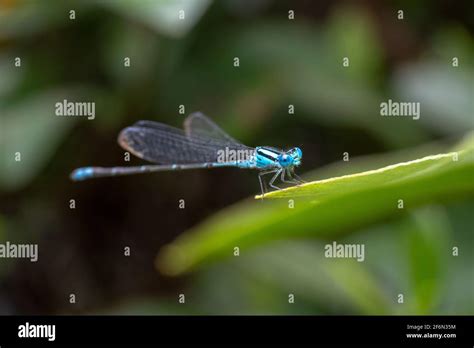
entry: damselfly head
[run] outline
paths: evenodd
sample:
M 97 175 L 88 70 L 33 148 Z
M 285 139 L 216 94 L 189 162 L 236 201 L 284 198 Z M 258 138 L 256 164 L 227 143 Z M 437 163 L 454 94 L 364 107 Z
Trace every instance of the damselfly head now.
M 286 152 L 279 155 L 277 159 L 282 168 L 283 167 L 297 166 L 301 164 L 302 152 L 299 148 L 295 147 Z
M 294 147 L 285 153 L 293 159 L 293 164 L 294 166 L 298 166 L 301 164 L 302 156 L 302 151 L 300 148 L 296 147 Z

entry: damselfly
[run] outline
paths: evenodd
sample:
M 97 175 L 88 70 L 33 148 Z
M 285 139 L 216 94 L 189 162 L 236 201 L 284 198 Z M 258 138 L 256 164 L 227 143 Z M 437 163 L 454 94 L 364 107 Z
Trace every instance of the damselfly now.
M 202 113 L 197 112 L 190 115 L 184 121 L 184 131 L 164 124 L 152 121 L 139 121 L 133 125 L 122 130 L 118 138 L 118 142 L 121 147 L 140 158 L 157 164 L 128 167 L 114 167 L 110 168 L 98 167 L 84 167 L 74 170 L 70 176 L 72 180 L 79 181 L 92 178 L 174 170 L 226 167 L 234 167 L 260 170 L 258 174 L 262 196 L 265 192 L 262 176 L 273 173 L 268 185 L 275 189 L 280 189 L 274 183 L 279 175 L 282 182 L 298 184 L 304 182 L 295 174 L 294 169 L 302 163 L 302 152 L 300 148 L 295 147 L 287 151 L 265 146 L 261 146 L 254 148 L 248 147 L 235 140 Z

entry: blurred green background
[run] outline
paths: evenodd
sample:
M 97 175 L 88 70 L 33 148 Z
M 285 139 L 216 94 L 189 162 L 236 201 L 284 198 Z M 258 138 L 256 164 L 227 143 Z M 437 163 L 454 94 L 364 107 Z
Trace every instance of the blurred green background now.
M 474 9 L 471 1 L 246 1 L 140 0 L 38 1 L 0 0 L 0 242 L 39 243 L 39 261 L 0 259 L 0 314 L 110 313 L 157 314 L 474 314 L 473 192 L 403 211 L 383 220 L 357 227 L 336 238 L 339 242 L 365 243 L 366 262 L 323 259 L 324 240 L 316 238 L 287 238 L 246 249 L 239 257 L 223 257 L 179 278 L 162 275 L 155 266 L 155 257 L 164 245 L 234 203 L 254 195 L 259 189 L 256 173 L 235 169 L 165 173 L 72 183 L 67 176 L 75 167 L 123 165 L 124 152 L 115 141 L 123 127 L 145 118 L 180 127 L 186 114 L 201 110 L 234 137 L 251 146 L 301 147 L 305 155 L 299 173 L 307 179 L 322 179 L 449 151 L 473 130 Z M 380 117 L 379 104 L 387 99 L 421 102 L 421 119 Z M 54 104 L 63 100 L 96 102 L 96 118 L 54 116 Z M 186 304 L 177 303 L 180 293 L 186 294 Z M 454 246 L 460 247 L 459 256 L 451 256 Z M 15 162 L 14 153 L 21 152 L 22 162 Z M 131 67 L 124 67 L 124 57 L 130 57 Z M 350 67 L 343 67 L 343 57 L 349 57 Z M 295 20 L 288 20 L 288 10 L 295 12 Z M 124 256 L 124 247 L 131 247 L 131 256 Z M 344 151 L 350 154 L 350 162 L 343 162 Z M 69 209 L 70 199 L 76 200 L 76 209 Z M 186 209 L 179 209 L 179 200 L 184 198 Z M 21 57 L 21 67 L 15 67 L 15 57 Z M 76 303 L 69 303 L 70 294 L 76 294 Z M 288 303 L 289 294 L 295 295 L 295 303 Z M 404 295 L 404 303 L 397 303 L 399 293 Z M 288 114 L 288 105 L 294 105 L 294 114 Z M 179 20 L 179 10 L 184 10 L 185 19 Z M 240 67 L 234 67 L 234 58 L 239 57 Z M 180 104 L 185 106 L 185 115 L 179 113 Z M 143 162 L 133 158 L 130 165 Z

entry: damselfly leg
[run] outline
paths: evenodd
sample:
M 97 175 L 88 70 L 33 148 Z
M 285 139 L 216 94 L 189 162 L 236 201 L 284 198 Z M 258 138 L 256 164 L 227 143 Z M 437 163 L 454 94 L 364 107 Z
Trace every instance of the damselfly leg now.
M 289 177 L 291 181 L 289 181 L 290 183 L 299 184 L 301 184 L 307 182 L 302 179 L 295 173 L 293 168 L 289 169 L 288 168 L 287 171 L 288 177 Z
M 271 174 L 275 174 L 272 178 L 269 183 L 269 186 L 278 190 L 280 189 L 280 188 L 274 185 L 273 184 L 273 183 L 278 176 L 282 171 L 282 169 L 273 169 L 271 170 L 263 171 L 258 174 L 259 181 L 261 189 L 262 195 L 262 199 L 266 191 L 266 186 L 264 180 L 262 179 L 264 175 Z
M 304 183 L 304 181 L 296 175 L 292 169 L 293 168 L 288 168 L 284 170 L 283 169 L 281 176 L 281 181 L 285 183 L 295 184 L 299 184 Z M 285 179 L 285 174 L 286 174 L 288 179 Z
M 280 188 L 275 185 L 273 185 L 273 184 L 276 179 L 284 169 L 278 169 L 275 174 L 272 178 L 269 183 L 269 186 L 277 190 L 280 190 Z

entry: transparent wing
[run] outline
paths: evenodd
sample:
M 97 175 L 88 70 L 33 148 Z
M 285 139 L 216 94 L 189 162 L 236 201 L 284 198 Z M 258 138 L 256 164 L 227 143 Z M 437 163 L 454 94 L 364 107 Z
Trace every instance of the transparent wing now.
M 210 119 L 201 112 L 196 112 L 189 115 L 184 122 L 184 129 L 187 136 L 192 137 L 200 137 L 213 139 L 217 141 L 228 143 L 232 143 L 241 144 L 229 135 Z
M 184 131 L 161 123 L 150 121 L 139 121 L 132 126 L 123 129 L 119 135 L 118 140 L 121 147 L 138 157 L 151 162 L 162 164 L 183 164 L 217 162 L 219 151 L 227 148 L 233 150 L 252 149 L 239 143 L 207 136 L 202 133 L 199 135 L 194 132 L 188 135 Z

